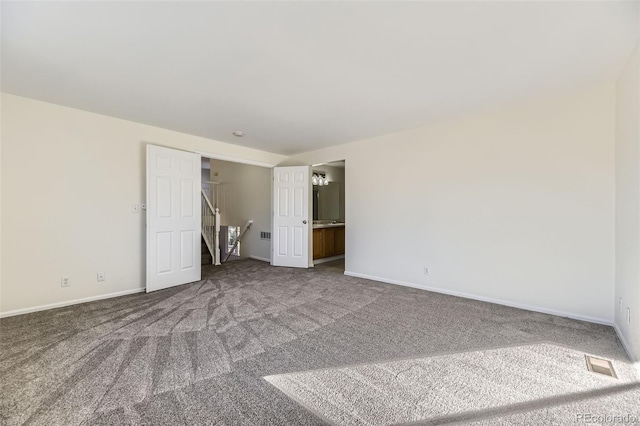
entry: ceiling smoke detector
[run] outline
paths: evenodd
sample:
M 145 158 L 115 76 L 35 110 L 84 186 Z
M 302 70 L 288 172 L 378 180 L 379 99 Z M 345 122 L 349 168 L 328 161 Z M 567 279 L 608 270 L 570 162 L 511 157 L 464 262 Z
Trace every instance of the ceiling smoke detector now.
M 233 135 L 237 137 L 242 137 L 244 136 L 244 132 L 242 131 L 235 131 L 234 130 Z

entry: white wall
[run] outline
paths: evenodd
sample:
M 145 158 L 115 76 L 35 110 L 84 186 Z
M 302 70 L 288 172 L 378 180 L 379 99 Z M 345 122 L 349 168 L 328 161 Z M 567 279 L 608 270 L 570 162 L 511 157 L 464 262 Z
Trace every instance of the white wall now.
M 2 280 L 0 312 L 6 314 L 12 311 L 110 294 L 134 291 L 144 286 L 144 243 L 145 239 L 144 214 L 131 214 L 131 205 L 145 200 L 145 145 L 150 143 L 182 149 L 203 151 L 274 164 L 284 160 L 283 156 L 144 125 L 2 93 L 1 128 L 2 148 Z M 61 289 L 60 278 L 65 275 L 71 276 L 71 287 Z M 107 282 L 96 283 L 97 271 L 106 272 Z
M 271 189 L 272 181 L 270 168 L 224 161 L 213 159 L 211 163 L 211 173 L 218 172 L 215 180 L 222 183 L 218 186 L 219 194 L 218 198 L 221 211 L 221 225 L 244 226 L 249 219 L 254 221 L 250 230 L 246 233 L 241 242 L 241 258 L 254 257 L 269 261 L 271 257 L 271 240 L 260 240 L 260 231 L 271 232 Z
M 607 323 L 613 322 L 614 274 L 614 145 L 615 86 L 608 84 L 549 99 L 540 99 L 406 131 L 303 154 L 288 159 L 284 164 L 311 164 L 346 158 L 346 271 L 350 273 L 480 298 Z M 372 175 L 383 176 L 374 185 L 369 181 Z M 423 275 L 424 266 L 429 266 L 430 275 Z
M 636 358 L 640 360 L 640 81 L 640 58 L 639 49 L 637 45 L 617 83 L 616 126 L 616 272 L 615 299 L 615 323 L 628 349 Z M 626 309 L 631 308 L 631 324 L 627 323 Z M 618 305 L 622 298 L 622 310 Z

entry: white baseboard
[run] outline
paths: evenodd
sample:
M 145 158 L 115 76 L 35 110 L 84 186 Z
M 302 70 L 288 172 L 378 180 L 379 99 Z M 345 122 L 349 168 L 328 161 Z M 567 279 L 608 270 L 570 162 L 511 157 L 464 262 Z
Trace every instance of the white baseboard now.
M 373 276 L 348 271 L 344 271 L 344 275 L 356 277 L 392 284 L 415 288 L 458 297 L 492 303 L 531 311 L 579 320 L 587 322 L 610 326 L 614 325 L 612 321 L 601 318 L 586 316 L 578 314 L 535 306 L 517 303 L 509 301 L 487 297 L 440 288 L 427 286 Z
M 30 313 L 63 307 L 78 304 L 100 300 L 138 293 L 145 292 L 146 288 L 140 288 L 129 290 L 95 296 L 67 301 L 49 304 L 9 311 L 0 313 L 0 318 L 15 316 Z
M 631 349 L 631 346 L 624 336 L 624 335 L 621 330 L 617 323 L 616 324 L 614 320 L 613 326 L 620 341 L 630 359 L 635 363 L 640 363 L 640 359 L 636 357 Z
M 248 258 L 265 262 L 269 263 L 272 261 L 269 259 L 257 256 L 249 255 Z
M 318 259 L 313 260 L 314 265 L 333 261 L 343 259 L 345 258 L 345 255 L 337 255 L 339 256 L 335 256 Z

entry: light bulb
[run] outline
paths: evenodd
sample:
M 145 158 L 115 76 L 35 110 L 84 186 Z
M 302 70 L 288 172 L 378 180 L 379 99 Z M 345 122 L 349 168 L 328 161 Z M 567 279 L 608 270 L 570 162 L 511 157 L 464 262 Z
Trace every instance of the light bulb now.
M 312 185 L 318 185 L 319 181 L 318 183 L 318 175 L 314 174 L 313 173 L 312 180 Z

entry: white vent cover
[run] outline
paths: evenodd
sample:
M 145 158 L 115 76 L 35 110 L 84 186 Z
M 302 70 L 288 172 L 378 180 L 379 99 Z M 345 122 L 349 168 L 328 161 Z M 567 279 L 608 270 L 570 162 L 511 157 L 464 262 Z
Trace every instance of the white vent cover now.
M 617 378 L 614 368 L 611 361 L 587 355 L 585 355 L 588 370 L 592 372 L 601 374 L 609 376 L 615 378 Z

